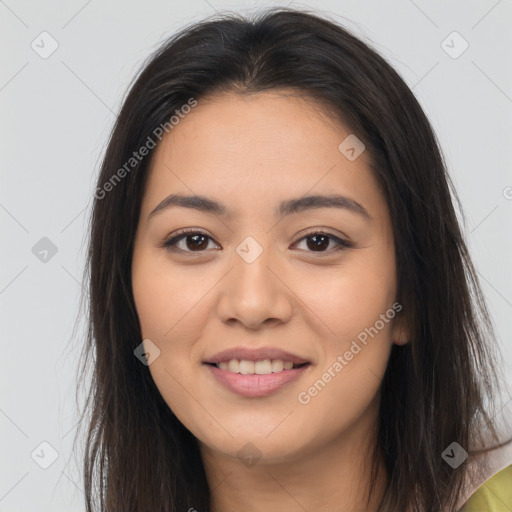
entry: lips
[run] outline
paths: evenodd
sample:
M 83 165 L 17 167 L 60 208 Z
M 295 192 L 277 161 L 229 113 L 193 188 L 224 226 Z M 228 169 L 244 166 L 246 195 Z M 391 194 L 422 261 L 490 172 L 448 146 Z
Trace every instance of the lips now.
M 307 372 L 312 363 L 303 357 L 293 353 L 270 347 L 255 349 L 250 349 L 242 347 L 221 351 L 203 362 L 218 383 L 232 392 L 249 398 L 264 397 L 275 393 L 299 378 Z

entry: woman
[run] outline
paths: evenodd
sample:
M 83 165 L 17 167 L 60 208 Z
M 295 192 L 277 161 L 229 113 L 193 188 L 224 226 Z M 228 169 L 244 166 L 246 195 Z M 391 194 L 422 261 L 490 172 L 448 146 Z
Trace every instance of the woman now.
M 499 388 L 492 327 L 452 203 L 449 178 L 432 128 L 410 89 L 385 60 L 346 29 L 317 14 L 273 8 L 252 21 L 233 15 L 194 24 L 168 40 L 146 63 L 125 100 L 110 139 L 95 192 L 89 253 L 90 329 L 84 355 L 95 355 L 85 466 L 87 511 L 97 502 L 101 511 L 241 510 L 456 511 L 489 475 L 482 463 L 491 448 L 503 447 L 491 410 Z

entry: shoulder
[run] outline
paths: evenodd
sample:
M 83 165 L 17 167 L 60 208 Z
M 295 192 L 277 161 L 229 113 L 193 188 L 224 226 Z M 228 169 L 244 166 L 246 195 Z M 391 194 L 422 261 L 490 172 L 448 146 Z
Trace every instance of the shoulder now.
M 464 512 L 489 512 L 508 511 L 512 510 L 512 442 L 502 447 L 491 451 L 481 456 L 469 464 L 465 489 L 457 510 Z
M 512 463 L 503 469 L 502 469 L 492 476 L 486 481 L 473 493 L 468 501 L 464 505 L 460 512 L 495 512 L 508 511 L 512 510 Z

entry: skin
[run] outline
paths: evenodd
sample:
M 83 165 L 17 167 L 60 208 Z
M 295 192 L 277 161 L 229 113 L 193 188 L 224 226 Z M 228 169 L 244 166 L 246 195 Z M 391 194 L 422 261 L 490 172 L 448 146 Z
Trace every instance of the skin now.
M 245 97 L 229 92 L 204 99 L 166 135 L 154 153 L 135 240 L 132 271 L 133 292 L 144 341 L 150 339 L 161 351 L 148 368 L 163 398 L 178 418 L 198 439 L 210 487 L 213 512 L 286 510 L 291 511 L 376 511 L 388 479 L 382 463 L 374 497 L 366 508 L 364 491 L 370 477 L 369 452 L 375 444 L 379 402 L 379 389 L 393 343 L 406 343 L 407 333 L 395 319 L 388 322 L 307 404 L 299 403 L 298 394 L 308 390 L 349 347 L 363 330 L 372 326 L 396 301 L 396 273 L 392 226 L 386 202 L 371 171 L 368 150 L 351 162 L 337 147 L 351 133 L 342 123 L 323 114 L 321 106 L 313 100 L 290 93 L 272 91 Z M 249 347 L 275 346 L 299 355 L 312 362 L 300 378 L 269 396 L 254 398 L 242 397 L 221 386 L 202 362 L 221 350 L 241 345 Z M 345 207 L 312 209 L 279 218 L 273 216 L 273 209 L 281 201 L 309 194 L 344 194 L 362 205 L 371 217 L 371 221 Z M 221 202 L 234 214 L 230 218 L 183 207 L 172 207 L 149 218 L 149 213 L 170 193 L 200 194 Z M 185 238 L 174 252 L 160 245 L 182 228 L 196 228 L 208 237 L 202 245 Z M 253 237 L 261 247 L 262 254 L 250 264 L 235 251 L 247 236 Z M 338 251 L 336 238 L 329 238 L 319 251 L 306 242 L 314 232 L 322 231 L 354 245 Z M 258 462 L 249 466 L 237 453 L 244 447 Z

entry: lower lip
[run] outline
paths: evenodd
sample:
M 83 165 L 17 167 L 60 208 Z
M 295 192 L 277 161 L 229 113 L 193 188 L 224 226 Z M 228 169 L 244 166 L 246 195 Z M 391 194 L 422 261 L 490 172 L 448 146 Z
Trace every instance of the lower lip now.
M 233 392 L 246 397 L 260 397 L 267 396 L 278 391 L 288 384 L 298 379 L 309 368 L 310 364 L 295 369 L 285 370 L 279 372 L 261 375 L 257 374 L 252 374 L 246 375 L 232 372 L 218 368 L 214 365 L 207 364 L 209 369 L 217 380 L 220 383 L 228 389 Z

